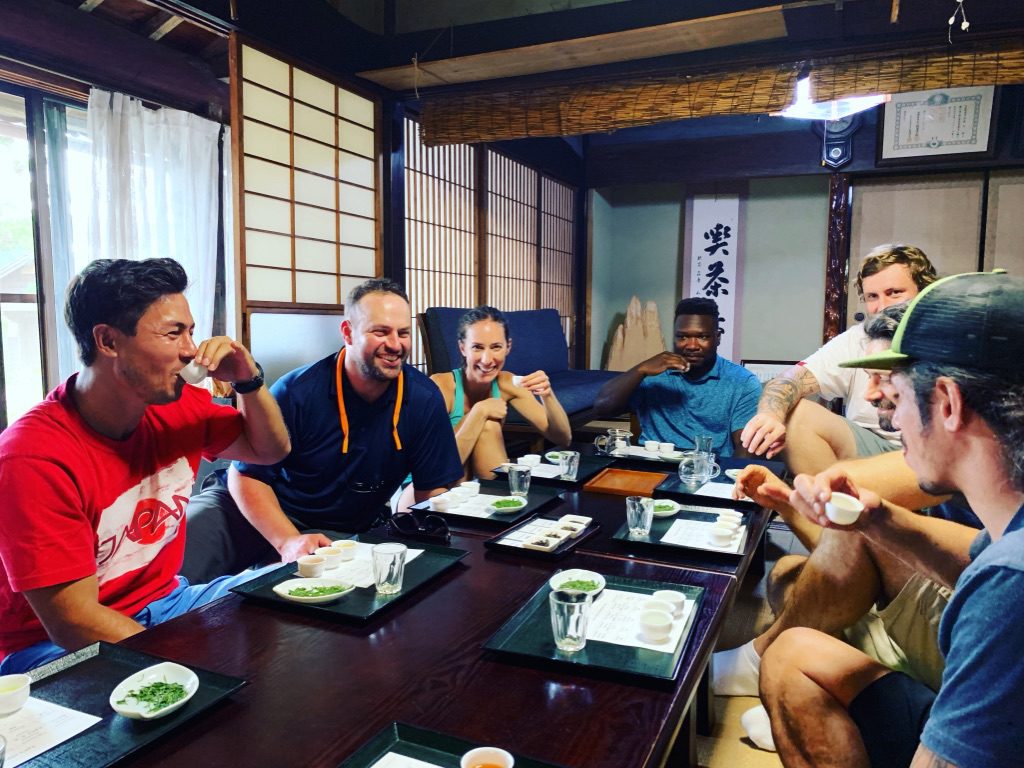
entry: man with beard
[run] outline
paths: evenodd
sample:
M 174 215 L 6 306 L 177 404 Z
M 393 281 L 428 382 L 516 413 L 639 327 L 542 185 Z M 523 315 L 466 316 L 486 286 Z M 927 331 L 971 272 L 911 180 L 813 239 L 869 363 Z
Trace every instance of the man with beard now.
M 604 385 L 595 399 L 594 408 L 599 415 L 615 415 L 628 409 L 637 415 L 641 426 L 640 440 L 670 442 L 681 448 L 693 448 L 695 435 L 713 435 L 713 451 L 719 456 L 747 455 L 740 444 L 740 431 L 754 415 L 761 389 L 756 376 L 742 367 L 716 355 L 722 332 L 718 325 L 718 307 L 714 300 L 703 298 L 687 298 L 679 302 L 675 311 L 674 352 L 663 352 L 637 365 Z
M 99 640 L 114 643 L 227 594 L 231 587 L 254 576 L 248 573 L 193 585 L 179 576 L 186 536 L 185 507 L 202 455 L 273 463 L 287 454 L 290 443 L 277 404 L 262 385 L 262 371 L 242 344 L 222 336 L 194 343 L 194 322 L 184 293 L 188 280 L 183 268 L 170 258 L 137 261 L 103 259 L 92 262 L 69 283 L 64 316 L 77 344 L 83 367 L 0 435 L 0 658 L 0 674 L 21 672 Z M 239 395 L 237 409 L 212 404 L 209 391 L 186 383 L 180 374 L 192 360 L 207 368 L 212 379 L 230 384 Z
M 1024 280 L 996 272 L 956 275 L 931 285 L 909 307 L 889 351 L 846 363 L 851 366 L 893 371 L 883 386 L 886 397 L 895 403 L 894 425 L 901 429 L 904 455 L 923 489 L 933 493 L 962 492 L 985 526 L 970 546 L 970 564 L 959 573 L 963 552 L 934 535 L 934 522 L 906 512 L 838 473 L 827 477 L 797 476 L 789 503 L 818 524 L 832 526 L 822 508 L 836 490 L 859 496 L 864 508 L 856 522 L 843 530 L 890 552 L 915 570 L 947 584 L 956 577 L 956 587 L 939 625 L 939 645 L 946 664 L 938 693 L 820 632 L 797 628 L 782 634 L 765 654 L 760 690 L 772 717 L 773 733 L 785 766 L 891 766 L 1019 766 L 1024 749 L 1024 669 L 1018 660 L 1024 638 L 1024 614 L 1019 597 L 1024 589 L 1024 463 L 1021 436 L 1024 425 Z
M 840 636 L 889 668 L 903 671 L 937 691 L 944 665 L 938 644 L 938 625 L 956 577 L 968 561 L 968 549 L 981 524 L 962 500 L 944 502 L 935 509 L 936 522 L 925 524 L 938 541 L 943 541 L 952 553 L 949 570 L 942 582 L 921 574 L 884 548 L 844 529 L 822 528 L 788 505 L 789 487 L 760 466 L 746 467 L 737 480 L 737 494 L 747 494 L 764 505 L 780 511 L 812 552 L 808 558 L 790 555 L 780 559 L 771 573 L 768 596 L 777 618 L 766 631 L 741 647 L 714 654 L 712 665 L 712 688 L 717 695 L 757 696 L 761 657 L 782 632 L 791 627 L 809 627 Z M 899 453 L 889 453 L 837 465 L 819 477 L 845 476 L 858 486 L 876 488 L 901 505 L 913 508 L 929 507 L 941 499 L 919 490 L 916 479 Z M 890 306 L 864 323 L 868 355 L 888 350 L 908 304 Z M 869 370 L 870 379 L 864 397 L 878 409 L 880 426 L 891 431 L 895 404 L 882 391 L 888 385 L 889 371 Z M 755 707 L 740 719 L 750 738 L 761 748 L 772 749 L 771 729 L 765 707 Z
M 373 278 L 356 287 L 349 295 L 341 331 L 345 345 L 339 352 L 284 375 L 272 386 L 292 438 L 292 451 L 282 462 L 269 466 L 236 462 L 227 473 L 227 488 L 216 484 L 200 493 L 190 505 L 188 515 L 189 536 L 184 573 L 197 578 L 279 558 L 287 563 L 330 543 L 329 537 L 308 529 L 363 532 L 387 515 L 387 501 L 411 472 L 415 501 L 421 501 L 461 479 L 463 471 L 441 393 L 425 375 L 404 362 L 411 348 L 411 314 L 407 298 L 396 282 Z

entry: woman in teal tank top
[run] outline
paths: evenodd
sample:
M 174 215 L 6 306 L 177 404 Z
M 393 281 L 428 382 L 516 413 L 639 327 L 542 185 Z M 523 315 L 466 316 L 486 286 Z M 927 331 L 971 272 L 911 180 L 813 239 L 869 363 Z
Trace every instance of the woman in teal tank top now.
M 459 348 L 464 360 L 463 366 L 453 371 L 435 374 L 431 378 L 443 393 L 462 460 L 466 469 L 466 478 L 478 477 L 490 479 L 494 476 L 493 469 L 508 460 L 501 429 L 510 405 L 548 440 L 558 445 L 567 445 L 571 440 L 571 431 L 567 415 L 552 390 L 547 375 L 541 370 L 518 377 L 502 369 L 511 346 L 506 320 L 500 311 L 492 307 L 481 306 L 467 312 L 460 320 L 457 331 Z

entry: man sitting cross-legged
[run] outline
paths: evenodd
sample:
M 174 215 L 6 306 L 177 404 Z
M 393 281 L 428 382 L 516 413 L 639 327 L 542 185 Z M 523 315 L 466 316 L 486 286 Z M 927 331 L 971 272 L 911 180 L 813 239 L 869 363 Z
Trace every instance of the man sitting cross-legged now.
M 784 765 L 1001 766 L 1020 765 L 1024 749 L 1024 669 L 1018 661 L 1024 637 L 1024 467 L 1024 281 L 1001 273 L 959 275 L 937 282 L 909 306 L 890 351 L 849 363 L 866 368 L 892 368 L 891 380 L 882 385 L 886 396 L 896 404 L 894 424 L 901 429 L 905 454 L 922 487 L 934 493 L 962 492 L 985 526 L 970 547 L 971 562 L 956 580 L 956 589 L 943 613 L 937 637 L 946 664 L 937 696 L 923 684 L 885 666 L 828 635 L 810 629 L 793 629 L 780 635 L 765 654 L 761 672 L 761 695 L 771 715 L 773 732 Z M 859 496 L 865 507 L 858 520 L 845 530 L 902 560 L 908 568 L 949 584 L 964 555 L 960 546 L 935 535 L 935 522 L 904 511 L 837 474 L 823 478 L 797 477 L 789 502 L 808 517 L 831 527 L 822 509 L 834 490 Z
M 942 665 L 935 638 L 938 620 L 946 603 L 952 582 L 941 584 L 920 576 L 884 550 L 846 532 L 822 528 L 788 505 L 789 487 L 760 465 L 750 465 L 738 477 L 736 495 L 746 494 L 762 505 L 778 510 L 811 553 L 810 557 L 788 556 L 780 559 L 770 575 L 768 597 L 777 618 L 767 631 L 739 648 L 715 654 L 713 662 L 713 690 L 720 695 L 757 695 L 760 658 L 771 643 L 787 628 L 807 625 L 836 635 L 845 631 L 849 640 L 885 664 L 906 670 L 937 689 Z M 841 463 L 825 473 L 826 478 L 838 473 L 848 477 L 860 487 L 874 487 L 897 504 L 914 509 L 930 507 L 942 500 L 921 491 L 901 454 L 889 453 L 865 459 Z M 870 352 L 887 349 L 907 305 L 896 305 L 883 311 L 865 324 Z M 937 519 L 934 534 L 948 540 L 962 552 L 954 575 L 966 564 L 966 553 L 975 529 Z M 764 709 L 759 707 L 745 714 L 742 721 L 753 741 L 764 748 L 772 748 L 769 727 Z M 879 384 L 884 372 L 873 372 L 865 397 L 879 410 L 879 423 L 890 429 L 894 404 L 883 396 Z M 959 504 L 943 504 L 939 516 L 951 516 Z M 981 527 L 969 510 L 956 514 L 956 519 L 969 519 L 977 527 Z

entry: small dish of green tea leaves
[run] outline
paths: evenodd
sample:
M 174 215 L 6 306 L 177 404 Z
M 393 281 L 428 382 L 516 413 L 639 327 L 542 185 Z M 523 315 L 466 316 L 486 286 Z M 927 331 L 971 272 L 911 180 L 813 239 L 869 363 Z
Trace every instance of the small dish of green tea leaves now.
M 198 678 L 194 672 L 186 667 L 172 662 L 163 662 L 137 672 L 119 683 L 110 696 L 109 703 L 118 714 L 131 719 L 153 719 L 165 716 L 181 708 L 195 693 L 199 685 Z
M 526 506 L 527 500 L 521 497 L 510 496 L 498 498 L 489 505 L 495 514 L 506 514 L 516 512 Z
M 596 597 L 604 588 L 606 584 L 605 578 L 599 573 L 583 569 L 568 569 L 557 573 L 549 579 L 549 585 L 552 590 L 561 590 L 587 592 Z
M 294 602 L 310 604 L 317 604 L 330 602 L 338 599 L 352 590 L 354 586 L 337 579 L 336 578 L 300 578 L 290 579 L 275 585 L 272 588 L 275 594 L 284 599 Z

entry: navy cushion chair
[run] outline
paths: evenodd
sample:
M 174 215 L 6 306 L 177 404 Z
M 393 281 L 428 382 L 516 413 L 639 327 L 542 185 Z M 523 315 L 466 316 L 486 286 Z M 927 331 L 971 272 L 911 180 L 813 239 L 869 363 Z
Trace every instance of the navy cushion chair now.
M 513 347 L 506 360 L 504 369 L 515 374 L 527 374 L 541 369 L 549 376 L 552 387 L 573 425 L 578 426 L 593 418 L 592 409 L 594 400 L 602 385 L 619 374 L 613 371 L 570 369 L 568 362 L 568 348 L 558 312 L 554 308 L 505 312 Z M 462 358 L 458 350 L 457 329 L 459 319 L 468 310 L 463 308 L 433 307 L 418 316 L 429 373 L 449 371 L 461 366 Z M 508 424 L 525 423 L 514 410 L 509 413 Z

